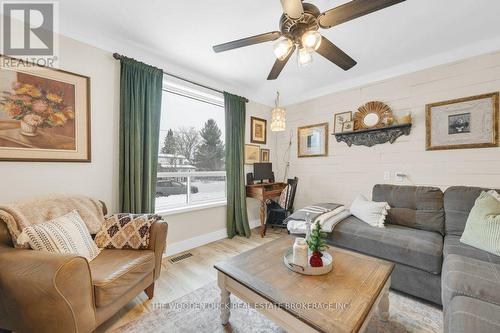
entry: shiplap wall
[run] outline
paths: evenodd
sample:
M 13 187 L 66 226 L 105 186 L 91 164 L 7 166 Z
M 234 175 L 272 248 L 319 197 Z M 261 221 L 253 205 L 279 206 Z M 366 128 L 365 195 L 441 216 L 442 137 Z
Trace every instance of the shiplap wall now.
M 425 151 L 425 105 L 430 103 L 487 93 L 500 91 L 500 51 L 386 80 L 341 92 L 334 93 L 305 102 L 287 107 L 287 131 L 278 135 L 278 173 L 282 177 L 286 161 L 283 156 L 289 141 L 290 131 L 293 132 L 290 160 L 289 176 L 300 177 L 295 207 L 316 202 L 339 202 L 349 204 L 358 193 L 371 197 L 371 190 L 374 184 L 383 183 L 428 185 L 437 186 L 443 189 L 452 185 L 471 185 L 500 188 L 500 148 L 467 149 L 438 151 Z M 413 127 L 410 135 L 401 137 L 393 144 L 387 143 L 369 148 L 356 146 L 349 147 L 344 143 L 337 143 L 333 136 L 329 135 L 329 152 L 327 157 L 309 158 L 297 158 L 297 127 L 316 123 L 329 122 L 329 134 L 333 131 L 333 113 L 356 110 L 360 105 L 372 100 L 383 101 L 391 107 L 396 115 L 410 111 L 413 118 Z M 395 181 L 394 172 L 402 172 L 408 175 L 409 179 L 399 183 Z M 391 172 L 391 181 L 384 180 L 385 171 Z

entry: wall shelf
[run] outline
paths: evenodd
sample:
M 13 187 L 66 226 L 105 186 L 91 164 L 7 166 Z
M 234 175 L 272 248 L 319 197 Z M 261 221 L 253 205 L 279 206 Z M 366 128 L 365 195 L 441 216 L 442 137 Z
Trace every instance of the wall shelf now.
M 350 132 L 331 134 L 336 137 L 337 142 L 345 142 L 349 147 L 353 145 L 364 146 L 371 147 L 378 144 L 382 144 L 387 142 L 394 143 L 396 139 L 403 135 L 409 135 L 411 131 L 412 124 L 397 125 L 380 128 L 361 130 Z

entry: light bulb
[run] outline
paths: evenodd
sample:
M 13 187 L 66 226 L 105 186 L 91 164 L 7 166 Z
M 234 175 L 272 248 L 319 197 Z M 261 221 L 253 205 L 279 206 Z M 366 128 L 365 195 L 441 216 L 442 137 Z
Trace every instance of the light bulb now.
M 273 48 L 276 58 L 282 61 L 283 60 L 288 56 L 291 50 L 293 45 L 292 41 L 288 38 L 278 40 L 274 45 Z
M 313 51 L 309 50 L 304 47 L 300 47 L 298 53 L 298 62 L 299 66 L 304 66 L 309 64 L 313 61 L 312 54 Z
M 301 38 L 302 43 L 303 47 L 304 47 L 310 50 L 316 50 L 320 47 L 322 37 L 320 33 L 316 31 L 312 30 L 311 30 L 304 33 Z

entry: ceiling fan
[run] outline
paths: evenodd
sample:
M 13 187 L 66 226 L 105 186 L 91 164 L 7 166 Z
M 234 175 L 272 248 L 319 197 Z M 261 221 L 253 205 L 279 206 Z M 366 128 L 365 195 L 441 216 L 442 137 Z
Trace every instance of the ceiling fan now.
M 274 45 L 274 52 L 277 59 L 266 80 L 275 80 L 279 75 L 296 49 L 298 49 L 298 62 L 300 66 L 312 63 L 312 54 L 316 52 L 346 71 L 356 65 L 356 61 L 318 32 L 319 28 L 327 29 L 354 19 L 399 3 L 406 0 L 354 0 L 321 13 L 315 5 L 308 3 L 302 3 L 302 0 L 281 0 L 282 7 L 284 12 L 280 19 L 280 31 L 269 32 L 213 46 L 213 50 L 217 53 L 261 43 L 278 40 Z

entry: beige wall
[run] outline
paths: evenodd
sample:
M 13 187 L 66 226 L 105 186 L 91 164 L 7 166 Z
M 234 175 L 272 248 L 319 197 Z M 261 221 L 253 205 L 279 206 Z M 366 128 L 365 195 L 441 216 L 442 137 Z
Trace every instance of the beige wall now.
M 35 196 L 56 193 L 71 193 L 88 195 L 100 199 L 107 203 L 110 212 L 116 212 L 118 208 L 118 137 L 119 115 L 119 62 L 114 59 L 111 53 L 60 35 L 60 68 L 69 71 L 91 77 L 91 121 L 92 163 L 26 162 L 0 162 L 0 170 L 2 191 L 0 191 L 0 203 L 8 202 Z M 166 219 L 169 224 L 168 242 L 171 244 L 213 233 L 220 235 L 225 227 L 225 206 L 191 212 L 169 215 Z M 247 105 L 248 131 L 250 115 L 266 118 L 270 117 L 270 107 L 251 102 Z M 158 59 L 146 56 L 142 57 L 136 52 L 132 55 L 139 59 L 168 69 L 168 64 L 162 65 Z M 258 207 L 253 200 L 249 200 L 249 219 L 258 219 Z M 268 149 L 272 146 L 271 134 L 268 134 Z
M 298 190 L 295 207 L 300 207 L 306 204 L 328 201 L 348 203 L 359 193 L 371 197 L 371 189 L 375 183 L 395 183 L 394 172 L 402 172 L 408 174 L 410 181 L 406 181 L 401 184 L 433 185 L 445 188 L 451 185 L 473 185 L 500 188 L 500 148 L 435 151 L 425 151 L 425 105 L 429 103 L 492 92 L 500 91 L 500 52 L 497 52 L 421 71 L 321 97 L 302 103 L 287 107 L 287 127 L 293 130 L 290 176 L 299 176 Z M 388 143 L 370 148 L 355 146 L 349 147 L 344 143 L 337 143 L 333 136 L 329 135 L 329 157 L 313 158 L 297 158 L 296 127 L 305 125 L 324 122 L 328 122 L 331 134 L 333 123 L 333 114 L 346 111 L 353 111 L 363 104 L 372 100 L 379 100 L 388 104 L 395 113 L 410 111 L 413 116 L 413 128 L 410 136 L 401 137 L 392 145 Z M 284 151 L 290 132 L 278 135 L 278 151 Z M 391 171 L 391 181 L 384 181 L 384 171 Z
M 92 163 L 30 162 L 0 162 L 0 175 L 1 182 L 0 203 L 51 193 L 68 193 L 85 194 L 105 201 L 111 211 L 115 211 L 117 207 L 118 175 L 118 126 L 119 84 L 119 63 L 113 59 L 110 53 L 90 46 L 62 36 L 60 42 L 60 68 L 75 73 L 91 77 L 91 137 Z

